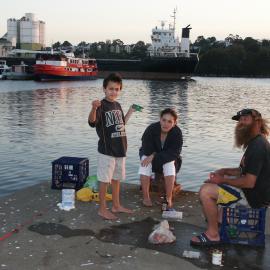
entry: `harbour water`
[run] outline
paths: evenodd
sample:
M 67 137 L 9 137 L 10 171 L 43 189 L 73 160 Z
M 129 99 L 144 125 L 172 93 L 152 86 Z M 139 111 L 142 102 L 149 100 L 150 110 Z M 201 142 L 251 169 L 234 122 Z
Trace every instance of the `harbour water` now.
M 196 77 L 193 82 L 129 80 L 124 81 L 124 87 L 119 101 L 125 112 L 131 104 L 135 103 L 144 107 L 144 111 L 134 113 L 127 126 L 128 142 L 127 175 L 127 182 L 134 183 L 139 183 L 138 170 L 138 151 L 140 144 L 140 139 L 145 128 L 151 123 L 159 120 L 159 111 L 167 107 L 174 107 L 180 115 L 179 125 L 182 130 L 184 138 L 184 144 L 182 153 L 183 163 L 178 179 L 185 189 L 196 191 L 207 177 L 209 172 L 223 166 L 237 166 L 243 151 L 233 147 L 233 134 L 235 122 L 231 120 L 231 116 L 240 109 L 246 107 L 253 107 L 261 111 L 262 115 L 270 119 L 269 97 L 270 93 L 270 79 L 214 78 L 202 78 Z M 89 127 L 87 123 L 88 114 L 91 106 L 91 100 L 103 98 L 102 80 L 94 81 L 64 82 L 4 81 L 0 81 L 0 197 L 9 194 L 16 190 L 47 180 L 51 179 L 51 162 L 62 156 L 88 157 L 90 161 L 90 174 L 96 174 L 97 136 L 95 130 Z

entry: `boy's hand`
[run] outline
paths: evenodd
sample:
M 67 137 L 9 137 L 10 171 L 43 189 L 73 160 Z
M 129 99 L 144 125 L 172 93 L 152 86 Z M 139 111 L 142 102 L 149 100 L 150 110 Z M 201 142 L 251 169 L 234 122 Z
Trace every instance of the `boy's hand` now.
M 97 108 L 101 106 L 101 101 L 99 100 L 94 100 L 92 103 L 92 108 L 96 110 Z
M 136 112 L 136 110 L 133 106 L 132 104 L 129 108 L 129 112 L 134 113 L 132 112 Z

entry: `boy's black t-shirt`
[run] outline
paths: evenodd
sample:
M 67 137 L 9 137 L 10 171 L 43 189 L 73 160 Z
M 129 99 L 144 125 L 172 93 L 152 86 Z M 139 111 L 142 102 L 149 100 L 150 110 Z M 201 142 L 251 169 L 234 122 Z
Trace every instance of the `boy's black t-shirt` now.
M 267 139 L 263 135 L 259 135 L 251 140 L 243 156 L 241 161 L 240 166 L 244 175 L 248 173 L 257 176 L 255 187 L 251 189 L 245 188 L 243 190 L 247 200 L 251 207 L 256 208 L 261 207 L 266 204 L 270 203 L 270 145 Z
M 102 154 L 111 156 L 116 157 L 125 157 L 127 149 L 127 141 L 125 129 L 125 123 L 124 114 L 122 110 L 121 106 L 118 102 L 114 101 L 115 102 L 110 102 L 105 99 L 101 100 L 101 106 L 97 109 L 96 114 L 96 121 L 93 123 L 88 122 L 91 127 L 96 127 L 96 131 L 98 135 L 99 139 L 98 146 L 98 152 Z

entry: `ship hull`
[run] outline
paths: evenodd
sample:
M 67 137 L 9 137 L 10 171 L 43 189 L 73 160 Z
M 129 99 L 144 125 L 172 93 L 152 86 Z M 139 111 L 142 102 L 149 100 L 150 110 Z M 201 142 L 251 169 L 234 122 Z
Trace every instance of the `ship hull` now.
M 41 81 L 57 81 L 59 80 L 64 81 L 68 81 L 85 80 L 92 80 L 97 79 L 97 76 L 92 76 L 94 75 L 88 76 L 67 76 L 61 75 L 43 74 L 37 74 L 36 76 L 36 80 Z
M 85 72 L 75 72 L 66 70 L 65 67 L 60 66 L 46 65 L 41 65 L 37 64 L 35 65 L 34 66 L 34 71 L 36 80 L 40 81 L 51 80 L 55 81 L 58 80 L 63 80 L 67 81 L 76 80 L 93 80 L 97 78 L 97 71 Z
M 117 70 L 116 72 L 120 74 L 123 78 L 128 79 L 133 79 L 152 80 L 188 80 L 192 77 L 191 76 L 190 74 L 179 73 L 171 72 L 172 73 L 164 72 L 147 72 L 131 71 Z M 99 71 L 98 74 L 98 78 L 105 78 L 110 74 L 113 72 L 111 71 Z
M 97 61 L 99 72 L 99 77 L 104 77 L 110 72 L 118 72 L 122 74 L 125 78 L 144 79 L 178 79 L 183 77 L 187 77 L 191 76 L 194 72 L 198 63 L 198 56 L 192 57 L 185 57 L 167 58 L 157 57 L 147 58 L 139 60 L 119 59 L 97 59 Z

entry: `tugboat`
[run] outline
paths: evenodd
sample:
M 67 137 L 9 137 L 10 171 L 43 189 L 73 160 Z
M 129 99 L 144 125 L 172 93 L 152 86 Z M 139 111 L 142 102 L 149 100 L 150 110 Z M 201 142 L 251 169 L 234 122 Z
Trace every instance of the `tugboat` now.
M 51 54 L 38 54 L 36 57 L 36 63 L 34 66 L 34 72 L 36 80 L 44 81 L 45 80 L 89 80 L 97 78 L 97 64 L 95 59 L 79 58 L 75 58 L 73 53 L 69 52 L 65 52 L 55 53 L 52 52 Z
M 6 64 L 6 61 L 4 60 L 0 60 L 0 79 L 4 79 L 3 72 L 5 75 L 5 73 L 10 71 L 10 66 L 9 68 Z
M 176 9 L 174 9 L 173 16 L 173 25 L 169 25 L 169 27 L 165 30 L 165 22 L 161 21 L 161 28 L 155 27 L 152 31 L 151 39 L 152 43 L 148 50 L 148 54 L 145 58 L 133 60 L 129 59 L 97 59 L 99 70 L 99 76 L 106 76 L 109 72 L 116 71 L 120 73 L 126 78 L 153 79 L 173 79 L 190 78 L 196 67 L 199 61 L 198 54 L 190 52 L 190 42 L 189 38 L 191 29 L 190 25 L 182 29 L 181 43 L 175 34 Z
M 2 79 L 13 80 L 32 80 L 34 79 L 34 75 L 32 66 L 27 65 L 22 61 L 20 65 L 12 65 L 11 69 L 8 70 L 2 73 Z

